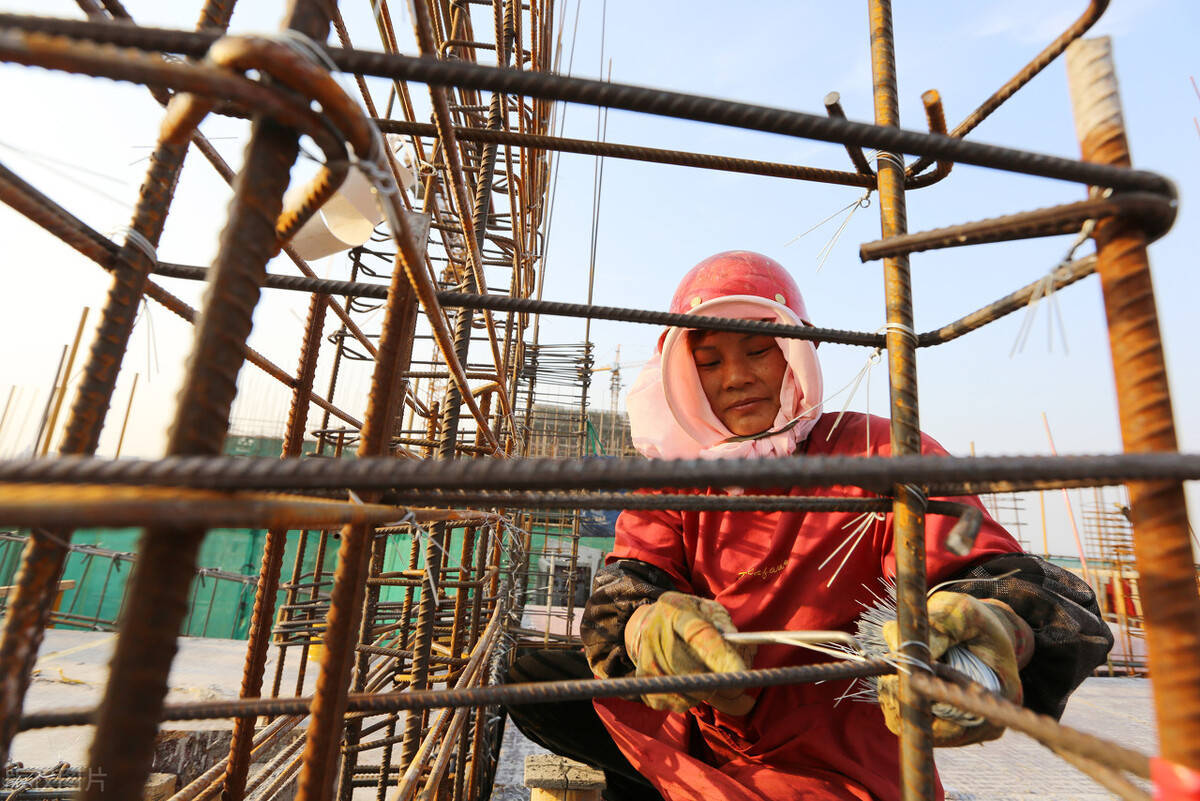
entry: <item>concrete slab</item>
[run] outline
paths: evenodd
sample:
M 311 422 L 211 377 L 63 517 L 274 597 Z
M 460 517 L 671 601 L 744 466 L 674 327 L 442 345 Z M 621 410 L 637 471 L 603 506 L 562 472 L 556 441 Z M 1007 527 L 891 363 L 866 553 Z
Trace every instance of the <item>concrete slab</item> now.
M 605 786 L 605 778 L 603 772 L 561 756 L 547 754 L 527 755 L 524 765 L 524 785 L 531 788 L 537 788 L 563 790 L 581 790 L 600 789 Z
M 33 678 L 25 703 L 26 712 L 75 707 L 94 707 L 101 702 L 108 673 L 108 666 L 116 640 L 115 633 L 48 629 L 36 662 Z M 179 649 L 169 676 L 168 703 L 234 698 L 238 695 L 246 645 L 245 641 L 186 637 L 179 639 Z M 14 741 L 11 758 L 28 766 L 49 766 L 61 761 L 80 767 L 86 765 L 93 730 L 91 726 L 39 730 L 19 733 Z M 211 721 L 180 721 L 167 724 L 173 730 L 232 728 L 229 720 Z M 296 682 L 295 660 L 293 656 L 285 665 L 283 687 L 290 693 Z M 311 663 L 305 678 L 305 692 L 312 692 L 319 669 Z M 266 672 L 267 682 L 272 680 L 277 652 L 273 648 L 269 653 Z
M 1115 797 L 1086 776 L 1035 741 L 1019 733 L 1009 732 L 992 743 L 937 751 L 935 758 L 949 799 L 960 801 L 1031 801 L 1035 798 L 1070 799 L 1074 801 L 1097 801 Z M 1158 754 L 1159 748 L 1155 728 L 1151 685 L 1148 680 L 1136 678 L 1098 678 L 1088 678 L 1071 699 L 1062 720 L 1064 724 L 1100 737 L 1116 740 L 1129 747 L 1147 754 Z

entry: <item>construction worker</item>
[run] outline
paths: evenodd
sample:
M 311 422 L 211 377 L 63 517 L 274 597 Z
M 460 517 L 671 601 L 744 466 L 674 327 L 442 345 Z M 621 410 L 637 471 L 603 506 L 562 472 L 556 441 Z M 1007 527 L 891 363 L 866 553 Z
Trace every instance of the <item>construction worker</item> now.
M 829 659 L 782 643 L 754 648 L 727 643 L 722 635 L 735 631 L 854 630 L 863 609 L 877 603 L 896 574 L 891 515 L 803 512 L 625 510 L 618 520 L 615 548 L 597 575 L 580 627 L 585 652 L 539 651 L 516 660 L 509 681 L 541 681 L 583 677 L 651 676 L 792 666 Z M 699 696 L 677 694 L 510 707 L 511 717 L 527 736 L 551 750 L 605 770 L 609 799 L 761 801 L 798 798 L 891 800 L 899 797 L 897 678 L 887 676 L 861 693 L 852 680 L 738 690 Z M 650 458 L 799 458 L 834 455 L 887 456 L 890 452 L 889 421 L 860 414 L 824 413 L 820 366 L 812 342 L 761 335 L 670 329 L 626 399 L 634 445 Z M 1104 659 L 1113 641 L 1089 587 L 1071 573 L 1022 552 L 1020 546 L 986 514 L 970 555 L 958 557 L 943 546 L 954 519 L 931 514 L 925 518 L 932 658 L 940 658 L 954 645 L 963 646 L 994 673 L 998 693 L 1046 715 L 1060 716 L 1068 696 Z M 685 276 L 673 297 L 671 312 L 812 325 L 796 284 L 778 263 L 759 254 L 735 250 L 705 259 Z M 960 745 L 993 739 L 1003 732 L 995 724 L 951 711 L 934 721 L 935 746 Z M 874 498 L 856 486 L 815 489 L 753 488 L 755 493 Z M 892 651 L 899 650 L 894 622 L 881 631 Z M 923 454 L 946 454 L 933 439 L 922 436 Z M 691 492 L 710 496 L 751 490 L 714 487 Z M 954 499 L 982 508 L 974 497 Z

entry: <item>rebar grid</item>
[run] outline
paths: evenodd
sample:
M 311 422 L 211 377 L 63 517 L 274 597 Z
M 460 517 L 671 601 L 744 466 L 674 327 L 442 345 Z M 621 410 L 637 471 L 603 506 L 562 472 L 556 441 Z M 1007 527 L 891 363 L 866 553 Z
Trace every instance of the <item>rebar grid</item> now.
M 114 288 L 59 459 L 0 462 L 0 509 L 60 532 L 60 538 L 33 537 L 0 645 L 0 751 L 10 744 L 66 548 L 54 544 L 87 514 L 151 526 L 121 639 L 94 755 L 126 796 L 141 785 L 191 566 L 178 541 L 194 550 L 218 511 L 270 529 L 259 579 L 240 702 L 202 712 L 238 719 L 229 759 L 178 797 L 243 797 L 255 714 L 311 714 L 303 756 L 283 767 L 305 800 L 346 799 L 363 778 L 354 756 L 366 747 L 383 748 L 376 797 L 477 799 L 488 793 L 495 704 L 508 697 L 583 698 L 669 688 L 730 687 L 865 673 L 854 665 L 532 689 L 486 689 L 515 642 L 528 593 L 544 588 L 547 607 L 542 642 L 550 643 L 555 559 L 565 555 L 565 628 L 554 639 L 569 642 L 578 570 L 579 509 L 663 504 L 665 508 L 895 508 L 902 640 L 924 641 L 923 516 L 927 494 L 1132 481 L 1135 540 L 1163 568 L 1144 578 L 1147 627 L 1167 632 L 1200 619 L 1193 576 L 1179 564 L 1180 481 L 1200 477 L 1200 458 L 1175 454 L 1143 244 L 1171 227 L 1176 199 L 1169 180 L 1128 167 L 1127 154 L 1103 152 L 1081 127 L 1086 162 L 970 143 L 960 138 L 1090 28 L 1107 4 L 1094 0 L 1077 22 L 947 136 L 937 94 L 925 95 L 930 134 L 898 128 L 890 2 L 870 2 L 877 124 L 847 121 L 833 97 L 826 117 L 556 75 L 553 0 L 414 4 L 421 57 L 400 55 L 386 0 L 373 4 L 384 53 L 355 49 L 334 4 L 296 2 L 293 25 L 319 42 L 331 24 L 343 46 L 292 55 L 221 35 L 232 4 L 206 4 L 197 33 L 138 27 L 114 0 L 102 9 L 84 1 L 88 22 L 0 14 L 0 59 L 147 84 L 167 106 L 169 125 L 130 226 L 153 245 L 167 215 L 172 184 L 191 142 L 236 186 L 239 204 L 213 270 L 158 263 L 139 247 L 113 245 L 6 170 L 0 176 L 4 200 L 114 273 Z M 883 240 L 863 246 L 863 258 L 885 258 L 888 335 L 808 328 L 772 334 L 888 349 L 891 381 L 893 460 L 809 459 L 801 463 L 607 463 L 585 460 L 590 342 L 577 351 L 526 339 L 531 315 L 556 314 L 739 331 L 764 326 L 543 301 L 538 297 L 552 150 L 879 188 Z M 924 460 L 919 454 L 915 354 L 1020 309 L 1039 289 L 1033 284 L 934 332 L 913 333 L 907 255 L 924 249 L 1061 233 L 1098 219 L 1098 257 L 1061 266 L 1052 276 L 1056 290 L 1099 270 L 1104 278 L 1127 456 Z M 91 460 L 142 292 L 198 324 L 197 344 L 168 459 L 153 462 Z M 854 169 L 839 171 L 553 137 L 557 101 L 588 103 L 846 144 Z M 1116 189 L 1114 196 L 906 236 L 904 193 L 944 179 L 956 161 Z M 289 249 L 304 277 L 266 275 L 263 265 L 340 184 L 351 159 L 377 176 L 379 193 L 392 199 L 393 254 L 377 240 L 353 251 L 351 281 L 322 281 Z M 244 357 L 293 390 L 283 461 L 220 458 L 238 368 Z M 249 316 L 263 287 L 312 292 L 301 364 L 294 376 L 245 347 Z M 1191 733 L 1200 720 L 1195 647 L 1151 639 L 1151 660 L 1164 659 L 1169 688 L 1157 691 L 1164 744 L 1183 739 L 1170 758 L 1200 770 Z M 918 673 L 902 678 L 904 797 L 929 798 L 933 788 L 925 697 L 947 698 L 947 686 Z M 860 498 L 636 496 L 636 502 L 593 490 L 721 485 L 732 481 L 745 486 L 861 486 Z M 208 111 L 258 116 L 245 166 L 236 179 L 193 126 Z M 314 136 L 328 160 L 299 205 L 281 210 L 282 181 L 299 131 Z M 371 399 L 362 421 L 334 405 L 340 366 L 358 360 L 375 361 Z M 200 315 L 148 280 L 150 273 L 206 280 L 211 292 Z M 325 309 L 341 320 L 326 398 L 312 393 Z M 279 697 L 284 659 L 300 659 L 294 698 L 259 699 L 269 637 L 279 653 L 271 694 Z M 104 493 L 58 505 L 59 517 L 40 519 L 28 491 L 79 493 L 79 484 L 104 485 Z M 404 136 L 422 192 L 396 191 L 404 166 L 375 129 Z M 298 459 L 310 402 L 324 410 L 317 460 Z M 324 60 L 355 75 L 366 112 L 326 80 Z M 353 317 L 370 310 L 364 299 L 382 300 L 387 321 L 377 342 Z M 429 84 L 435 125 L 416 120 L 409 81 Z M 382 116 L 366 90 L 365 75 L 390 78 L 393 94 Z M 283 541 L 294 526 L 304 526 L 289 581 L 281 582 Z M 1131 383 L 1147 352 L 1159 359 L 1153 386 Z M 1055 748 L 1083 757 L 1117 753 L 1076 748 L 1045 722 Z M 313 697 L 305 697 L 305 674 L 316 645 L 321 676 Z M 65 725 L 91 716 L 33 715 L 21 725 Z M 984 700 L 976 711 L 1020 727 L 1012 711 Z M 508 287 L 489 286 L 483 267 L 504 267 Z M 453 706 L 423 736 L 425 710 Z M 243 75 L 249 65 L 282 81 L 288 89 Z M 865 166 L 863 146 L 894 155 Z M 119 708 L 133 692 L 150 701 L 143 709 Z M 305 497 L 254 496 L 247 490 L 285 490 Z M 484 309 L 483 337 L 474 336 L 473 309 Z M 401 205 L 426 216 L 429 232 L 402 212 Z M 954 504 L 934 501 L 927 512 L 955 514 Z M 335 558 L 330 532 L 345 521 Z M 295 100 L 320 99 L 320 114 Z M 359 276 L 389 279 L 386 289 Z M 163 62 L 160 52 L 193 60 Z M 920 156 L 904 170 L 901 154 Z M 368 709 L 386 716 L 367 725 Z

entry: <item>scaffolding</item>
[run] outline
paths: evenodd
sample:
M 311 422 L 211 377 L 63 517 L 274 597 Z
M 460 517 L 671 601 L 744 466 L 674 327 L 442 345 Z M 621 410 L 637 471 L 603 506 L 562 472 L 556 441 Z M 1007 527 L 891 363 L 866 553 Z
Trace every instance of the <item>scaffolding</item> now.
M 1144 619 L 1139 588 L 1140 584 L 1128 500 L 1124 492 L 1112 493 L 1108 487 L 1092 488 L 1091 501 L 1082 503 L 1082 519 L 1084 530 L 1084 544 L 1089 562 L 1089 577 L 1105 619 L 1113 629 L 1116 641 L 1108 661 L 1109 672 L 1144 676 L 1147 668 Z
M 228 36 L 232 3 L 208 0 L 196 31 L 138 27 L 116 1 L 81 0 L 87 21 L 0 14 L 0 60 L 145 84 L 167 110 L 126 239 L 116 245 L 12 172 L 0 166 L 0 198 L 109 271 L 114 280 L 56 458 L 0 460 L 0 521 L 31 530 L 0 645 L 0 752 L 20 729 L 96 723 L 90 762 L 106 771 L 105 785 L 83 789 L 83 799 L 140 794 L 158 724 L 177 717 L 237 719 L 228 756 L 187 793 L 243 799 L 254 745 L 307 715 L 303 739 L 256 798 L 271 798 L 296 776 L 301 801 L 344 799 L 366 784 L 398 800 L 486 798 L 498 740 L 496 705 L 508 700 L 619 696 L 887 673 L 887 663 L 833 664 L 731 674 L 624 679 L 531 688 L 495 686 L 516 643 L 550 641 L 551 614 L 537 632 L 523 627 L 528 592 L 543 571 L 546 598 L 565 600 L 566 644 L 580 595 L 579 509 L 681 506 L 679 496 L 625 495 L 614 489 L 853 484 L 878 493 L 878 499 L 707 497 L 688 499 L 693 508 L 838 508 L 894 514 L 900 633 L 906 663 L 921 665 L 926 641 L 923 515 L 958 515 L 968 545 L 979 518 L 939 496 L 1128 483 L 1149 660 L 1155 684 L 1163 757 L 1200 771 L 1200 617 L 1181 481 L 1200 477 L 1200 459 L 1177 452 L 1145 249 L 1175 219 L 1174 189 L 1162 176 L 1129 168 L 1115 92 L 1086 92 L 1112 75 L 1103 42 L 1078 42 L 1068 59 L 1084 157 L 1079 161 L 973 143 L 966 134 L 1095 24 L 1107 3 L 1093 0 L 1078 20 L 953 130 L 947 130 L 937 92 L 925 93 L 929 133 L 899 129 L 890 2 L 870 1 L 875 124 L 847 120 L 835 98 L 817 115 L 562 75 L 558 70 L 553 2 L 413 2 L 419 57 L 400 54 L 387 3 L 373 4 L 382 50 L 360 50 L 350 40 L 335 3 L 295 0 L 288 12 L 289 38 Z M 860 247 L 862 260 L 883 260 L 887 303 L 886 334 L 708 318 L 540 300 L 552 152 L 581 153 L 868 188 L 878 192 L 883 238 Z M 894 458 L 681 462 L 586 458 L 590 345 L 541 343 L 534 321 L 546 315 L 749 332 L 887 350 Z M 915 375 L 917 351 L 950 341 L 1094 273 L 1104 287 L 1126 454 L 1085 457 L 921 458 Z M 97 524 L 144 526 L 104 701 L 98 710 L 22 713 L 23 698 L 75 528 Z M 201 544 L 210 527 L 267 527 L 239 701 L 165 706 L 162 699 Z M 194 343 L 165 458 L 118 461 L 93 458 L 138 305 L 146 297 L 196 325 Z M 1059 265 L 1050 276 L 935 330 L 913 330 L 909 253 L 1083 231 L 1097 242 L 1097 254 Z M 1142 797 L 1120 771 L 1148 776 L 1147 757 L 1088 738 L 922 669 L 902 673 L 901 788 L 907 801 L 934 797 L 929 704 L 940 700 L 1034 735 L 1123 797 Z M 845 145 L 854 169 L 829 169 L 555 137 L 554 114 L 568 101 Z M 945 179 L 957 162 L 1094 186 L 1087 200 L 919 233 L 906 229 L 905 194 Z M 184 159 L 194 148 L 235 188 L 227 224 L 212 268 L 160 262 L 155 251 Z M 348 176 L 351 167 L 372 179 L 388 220 L 375 239 L 351 252 L 347 279 L 320 279 L 287 243 Z M 221 456 L 240 369 L 247 362 L 281 382 L 292 395 L 281 460 Z M 293 374 L 245 345 L 260 290 L 310 295 L 299 367 Z M 253 117 L 245 162 L 236 175 L 195 126 L 209 112 Z M 264 676 L 265 653 L 274 644 L 283 660 L 320 667 L 312 697 Z M 312 181 L 282 201 L 301 134 L 320 147 L 324 160 Z M 329 385 L 313 386 L 325 315 L 339 318 Z M 162 287 L 164 277 L 208 282 L 203 307 L 193 309 Z M 335 394 L 352 362 L 372 372 L 367 402 Z M 321 410 L 317 453 L 300 459 L 310 406 Z M 406 189 L 402 159 L 382 134 L 398 135 L 416 169 L 413 189 Z M 364 77 L 390 81 L 389 107 L 376 109 Z M 302 275 L 266 273 L 266 263 L 281 248 Z M 362 104 L 341 90 L 331 72 L 355 76 Z M 419 121 L 412 97 L 427 91 L 434 122 Z M 282 561 L 289 530 L 300 554 L 289 568 Z M 561 431 L 546 421 L 553 405 L 569 422 Z M 358 764 L 367 749 L 380 751 L 380 766 Z M 260 714 L 275 718 L 275 728 L 254 729 Z

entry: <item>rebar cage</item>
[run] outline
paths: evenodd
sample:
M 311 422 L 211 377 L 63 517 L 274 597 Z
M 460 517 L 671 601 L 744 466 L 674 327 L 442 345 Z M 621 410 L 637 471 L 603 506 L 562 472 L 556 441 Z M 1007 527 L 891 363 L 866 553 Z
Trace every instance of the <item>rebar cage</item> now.
M 588 572 L 580 510 L 681 505 L 679 497 L 621 494 L 630 488 L 851 484 L 879 493 L 879 500 L 736 497 L 688 498 L 695 508 L 833 508 L 892 512 L 895 521 L 900 629 L 906 663 L 922 666 L 925 620 L 924 515 L 959 515 L 955 536 L 968 546 L 979 519 L 928 496 L 1126 483 L 1164 758 L 1200 771 L 1200 612 L 1181 482 L 1200 477 L 1200 458 L 1177 452 L 1145 247 L 1175 219 L 1175 189 L 1160 175 L 1130 169 L 1116 94 L 1088 90 L 1113 79 L 1104 42 L 1079 41 L 1108 3 L 1092 0 L 1078 20 L 950 132 L 936 92 L 925 93 L 929 133 L 899 129 L 890 1 L 869 0 L 875 123 L 849 121 L 832 94 L 818 115 L 562 75 L 558 70 L 554 0 L 417 0 L 411 7 L 420 55 L 401 55 L 386 0 L 372 4 L 383 51 L 355 49 L 335 3 L 292 0 L 286 36 L 226 36 L 232 0 L 207 0 L 194 31 L 136 26 L 118 0 L 78 0 L 86 21 L 0 14 L 0 58 L 15 63 L 144 84 L 164 106 L 163 126 L 125 239 L 115 244 L 0 165 L 2 199 L 111 273 L 112 283 L 56 457 L 0 461 L 0 520 L 30 530 L 0 644 L 0 751 L 25 728 L 95 723 L 90 763 L 104 768 L 105 782 L 84 786 L 83 797 L 136 797 L 146 780 L 156 731 L 164 719 L 235 717 L 230 753 L 174 798 L 271 798 L 297 775 L 300 799 L 348 798 L 361 785 L 396 798 L 477 799 L 489 794 L 502 702 L 629 695 L 654 690 L 749 686 L 890 672 L 883 661 L 731 673 L 497 687 L 515 644 L 570 644 Z M 540 300 L 546 213 L 554 152 L 582 153 L 869 188 L 878 192 L 883 238 L 861 246 L 862 259 L 884 261 L 887 333 L 804 328 Z M 588 459 L 590 347 L 540 342 L 536 322 L 544 315 L 745 331 L 887 350 L 893 458 L 650 463 L 634 459 Z M 971 332 L 1095 271 L 1104 289 L 1125 453 L 1091 457 L 921 458 L 915 354 Z M 52 710 L 22 715 L 23 700 L 75 530 L 85 525 L 144 526 L 103 703 L 98 710 Z M 166 680 L 196 574 L 196 556 L 209 528 L 265 528 L 239 701 L 165 706 Z M 1042 281 L 930 332 L 914 331 L 907 257 L 912 252 L 1082 231 L 1096 240 L 1097 254 L 1062 265 Z M 165 456 L 157 461 L 94 458 L 139 303 L 146 297 L 195 325 L 194 341 Z M 903 672 L 902 790 L 906 800 L 933 797 L 930 699 L 946 701 L 1034 735 L 1123 797 L 1147 797 L 1121 773 L 1149 777 L 1149 759 L 948 680 L 944 668 Z M 566 101 L 843 144 L 854 168 L 843 171 L 553 136 L 553 119 Z M 1092 188 L 1085 201 L 919 233 L 906 231 L 905 194 L 945 179 L 956 162 L 1079 183 Z M 986 116 L 1066 50 L 1083 157 L 1078 161 L 975 143 L 965 138 Z M 234 198 L 212 267 L 159 262 L 156 251 L 181 167 L 193 147 L 234 187 Z M 353 171 L 371 181 L 387 222 L 374 239 L 351 251 L 350 280 L 319 279 L 289 242 Z M 222 456 L 239 371 L 246 361 L 280 382 L 292 397 L 280 459 Z M 299 366 L 293 374 L 246 345 L 260 289 L 310 295 Z M 196 126 L 209 113 L 248 117 L 253 123 L 243 166 L 235 174 Z M 339 364 L 371 365 L 370 394 L 362 415 L 334 404 Z M 283 200 L 302 135 L 323 151 L 315 177 Z M 323 327 L 330 312 L 338 318 L 332 377 L 322 397 L 314 383 Z M 203 307 L 194 309 L 164 289 L 154 276 L 206 281 Z M 251 755 L 303 729 L 266 772 L 248 778 Z M 376 109 L 363 76 L 392 81 L 388 108 Z M 426 85 L 434 122 L 417 121 L 412 92 Z M 301 275 L 266 273 L 266 264 L 282 249 Z M 361 105 L 330 78 L 336 71 L 356 76 Z M 384 314 L 377 334 L 365 332 L 362 312 L 378 306 Z M 521 628 L 523 611 L 545 607 L 536 631 Z M 366 749 L 382 749 L 381 765 L 358 764 Z M 264 666 L 272 646 L 278 653 L 269 691 Z M 323 410 L 319 429 L 307 430 L 312 407 Z M 316 452 L 302 458 L 306 433 L 317 438 Z

